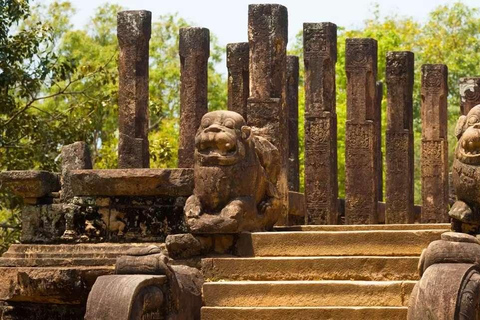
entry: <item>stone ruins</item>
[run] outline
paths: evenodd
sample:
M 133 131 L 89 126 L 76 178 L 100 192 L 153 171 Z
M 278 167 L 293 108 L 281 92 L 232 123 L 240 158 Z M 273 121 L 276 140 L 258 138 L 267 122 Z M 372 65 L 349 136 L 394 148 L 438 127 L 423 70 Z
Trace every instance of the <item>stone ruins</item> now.
M 5 320 L 142 320 L 302 319 L 400 319 L 421 320 L 480 319 L 480 241 L 474 236 L 480 232 L 480 161 L 480 78 L 470 77 L 460 79 L 461 115 L 455 131 L 458 140 L 452 172 L 448 165 L 447 108 L 447 65 L 423 64 L 420 75 L 415 75 L 413 52 L 391 52 L 379 57 L 376 39 L 347 39 L 345 62 L 347 98 L 347 123 L 338 123 L 336 105 L 337 26 L 331 22 L 303 24 L 304 78 L 300 78 L 301 62 L 297 56 L 287 56 L 288 26 L 287 8 L 274 4 L 255 4 L 248 7 L 248 42 L 228 44 L 226 54 L 228 73 L 228 101 L 224 110 L 209 112 L 207 82 L 210 38 L 208 29 L 195 27 L 181 28 L 179 36 L 179 55 L 181 71 L 178 169 L 149 169 L 148 127 L 149 41 L 151 34 L 151 13 L 147 11 L 126 11 L 118 13 L 119 67 L 119 127 L 118 168 L 94 170 L 88 147 L 83 141 L 67 145 L 61 150 L 62 172 L 28 171 L 1 171 L 0 184 L 23 198 L 21 243 L 12 245 L 0 259 L 0 319 Z M 422 204 L 414 205 L 413 86 L 415 76 L 421 77 L 421 115 L 422 125 L 421 156 Z M 337 127 L 345 126 L 345 199 L 338 199 Z M 299 121 L 304 121 L 304 194 L 300 181 Z M 299 81 L 305 81 L 305 119 L 299 119 Z M 386 141 L 381 140 L 382 98 L 386 90 Z M 386 84 L 377 81 L 378 59 L 386 59 Z M 449 175 L 456 194 L 449 194 Z

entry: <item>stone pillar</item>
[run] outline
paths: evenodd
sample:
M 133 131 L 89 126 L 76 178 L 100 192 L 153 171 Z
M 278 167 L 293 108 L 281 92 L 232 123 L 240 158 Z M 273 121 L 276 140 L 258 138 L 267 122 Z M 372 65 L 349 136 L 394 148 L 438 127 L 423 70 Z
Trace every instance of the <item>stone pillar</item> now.
M 298 56 L 287 56 L 287 97 L 288 119 L 288 155 L 289 159 L 288 166 L 288 182 L 289 190 L 298 192 L 300 183 L 299 174 L 299 154 L 298 131 L 298 97 L 299 75 L 299 60 Z
M 345 166 L 346 173 L 345 194 L 345 214 L 346 224 L 374 224 L 379 222 L 377 209 L 378 195 L 378 146 L 377 141 L 378 127 L 377 120 L 378 114 L 376 110 L 378 106 L 376 99 L 377 49 L 377 41 L 366 37 L 365 39 L 346 39 L 346 46 L 347 103 L 346 139 L 345 144 L 346 153 Z
M 70 181 L 70 171 L 74 170 L 89 169 L 93 169 L 92 162 L 90 152 L 87 144 L 83 141 L 79 141 L 72 144 L 66 145 L 62 147 L 61 152 L 61 156 L 62 160 L 61 165 L 61 199 L 69 199 L 73 197 L 72 188 Z
M 192 168 L 194 164 L 195 136 L 201 122 L 201 118 L 208 112 L 208 102 L 207 98 L 208 80 L 208 63 L 210 43 L 209 30 L 205 28 L 194 27 L 180 28 L 179 50 L 181 66 L 180 111 L 180 131 L 178 157 L 178 168 Z
M 151 34 L 151 11 L 123 11 L 118 13 L 117 20 L 117 34 L 120 50 L 118 65 L 119 64 L 119 129 L 118 168 L 149 168 L 148 115 L 149 85 L 149 42 Z
M 425 223 L 449 222 L 448 209 L 448 148 L 447 123 L 448 69 L 446 65 L 431 65 L 427 64 L 422 66 L 421 103 L 422 133 L 422 151 L 421 155 L 422 165 L 422 208 L 421 221 Z
M 228 110 L 234 111 L 240 114 L 247 120 L 247 101 L 249 94 L 249 47 L 248 43 L 232 43 L 227 45 L 227 57 L 228 79 Z
M 336 104 L 335 67 L 337 57 L 337 25 L 330 23 L 305 23 L 303 27 L 304 35 L 305 92 L 305 176 L 306 224 L 337 224 L 339 219 L 337 207 L 338 190 L 337 167 L 337 127 Z
M 470 110 L 476 105 L 480 104 L 480 77 L 468 77 L 466 78 L 461 78 L 459 81 L 459 85 L 461 101 L 460 105 L 461 107 L 461 113 L 466 116 Z
M 282 203 L 282 212 L 278 224 L 288 224 L 287 218 L 288 208 L 288 180 L 287 176 L 288 164 L 288 115 L 286 101 L 286 48 L 288 40 L 288 17 L 287 10 L 284 6 L 273 4 L 260 4 L 256 5 L 249 5 L 248 31 L 249 43 L 249 61 L 250 93 L 247 104 L 248 124 L 273 143 L 279 150 L 281 157 L 281 168 L 277 186 Z
M 383 201 L 383 164 L 382 141 L 381 137 L 382 127 L 381 125 L 382 121 L 382 111 L 383 89 L 383 84 L 380 80 L 376 84 L 376 104 L 375 108 L 376 114 L 376 121 L 375 123 L 377 127 L 376 136 L 377 134 L 377 148 L 376 146 L 377 154 L 377 166 L 378 174 L 377 172 L 378 180 L 378 201 Z M 384 222 L 383 220 L 379 222 Z
M 414 74 L 414 53 L 406 51 L 402 52 L 391 52 L 387 53 L 386 70 L 387 96 L 387 119 L 386 142 L 386 224 L 398 224 L 413 223 L 415 218 L 414 209 L 414 157 L 413 134 L 413 96 Z

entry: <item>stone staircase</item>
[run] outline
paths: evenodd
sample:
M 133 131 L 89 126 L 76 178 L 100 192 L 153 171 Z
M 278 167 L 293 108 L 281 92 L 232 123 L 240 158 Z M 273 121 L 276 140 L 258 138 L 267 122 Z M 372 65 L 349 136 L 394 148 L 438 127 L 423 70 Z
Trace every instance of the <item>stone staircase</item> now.
M 310 226 L 278 228 L 276 232 L 242 234 L 237 245 L 238 257 L 203 258 L 202 265 L 206 281 L 203 289 L 204 303 L 202 310 L 202 320 L 272 319 L 279 320 L 347 320 L 406 319 L 409 296 L 418 278 L 417 265 L 421 252 L 431 241 L 439 239 L 441 234 L 450 227 L 446 224 L 425 225 L 416 224 L 410 225 L 330 226 Z

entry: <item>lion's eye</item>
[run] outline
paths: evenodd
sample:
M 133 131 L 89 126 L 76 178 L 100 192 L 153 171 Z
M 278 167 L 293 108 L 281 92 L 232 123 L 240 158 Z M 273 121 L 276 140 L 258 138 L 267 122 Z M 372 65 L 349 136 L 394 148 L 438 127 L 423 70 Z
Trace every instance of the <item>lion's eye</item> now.
M 227 119 L 226 121 L 225 119 L 224 125 L 228 128 L 233 129 L 235 126 L 235 124 L 233 120 L 229 119 Z
M 478 123 L 478 118 L 476 116 L 472 116 L 470 117 L 469 117 L 468 121 L 468 125 L 473 125 L 477 123 Z
M 211 124 L 211 120 L 208 118 L 204 118 L 206 119 L 203 119 L 201 124 L 203 128 L 206 128 L 210 126 Z

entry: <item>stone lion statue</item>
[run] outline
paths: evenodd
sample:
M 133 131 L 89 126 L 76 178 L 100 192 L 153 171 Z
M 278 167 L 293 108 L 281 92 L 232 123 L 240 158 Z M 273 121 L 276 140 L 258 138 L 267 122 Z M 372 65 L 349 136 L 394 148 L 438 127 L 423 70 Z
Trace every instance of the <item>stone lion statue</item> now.
M 195 138 L 195 159 L 194 174 L 195 186 L 193 195 L 188 198 L 184 210 L 186 221 L 191 233 L 235 233 L 243 231 L 257 231 L 271 229 L 279 217 L 280 211 L 280 203 L 276 186 L 280 168 L 280 157 L 278 149 L 266 139 L 254 133 L 253 129 L 247 125 L 243 117 L 238 113 L 231 111 L 214 111 L 204 115 Z
M 454 231 L 474 234 L 479 233 L 480 221 L 480 105 L 476 105 L 466 116 L 462 115 L 459 119 L 456 126 L 455 131 L 458 140 L 455 152 L 455 159 L 453 165 L 452 177 L 457 197 L 457 199 L 451 208 L 449 214 L 452 219 L 452 228 Z

